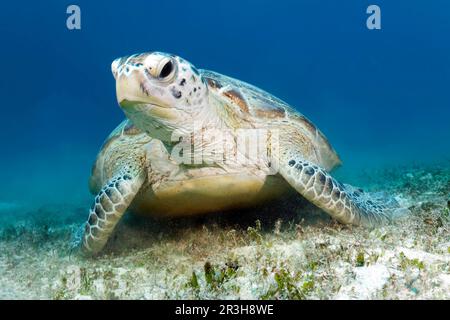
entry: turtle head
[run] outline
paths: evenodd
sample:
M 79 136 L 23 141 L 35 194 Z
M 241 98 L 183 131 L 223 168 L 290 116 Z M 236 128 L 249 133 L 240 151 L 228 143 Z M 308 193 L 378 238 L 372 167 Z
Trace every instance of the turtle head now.
M 173 130 L 190 131 L 194 121 L 198 121 L 207 115 L 209 107 L 208 100 L 208 88 L 206 82 L 194 66 L 182 58 L 169 54 L 157 52 L 138 54 L 117 59 L 112 62 L 112 71 L 116 81 L 116 91 L 118 102 L 126 115 L 138 128 L 145 131 L 151 136 L 164 141 L 170 141 Z

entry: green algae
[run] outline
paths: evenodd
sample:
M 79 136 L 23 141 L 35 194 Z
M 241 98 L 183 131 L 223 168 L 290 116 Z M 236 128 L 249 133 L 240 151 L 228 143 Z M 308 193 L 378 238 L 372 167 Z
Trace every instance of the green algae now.
M 0 263 L 3 271 L 0 277 L 0 297 L 20 298 L 75 299 L 330 299 L 338 297 L 355 285 L 355 274 L 360 276 L 358 286 L 368 286 L 364 297 L 379 299 L 429 299 L 450 298 L 445 279 L 450 272 L 449 219 L 448 185 L 450 168 L 429 169 L 420 168 L 397 170 L 386 175 L 379 172 L 373 174 L 374 183 L 366 189 L 386 190 L 411 210 L 411 214 L 389 225 L 370 230 L 340 225 L 312 205 L 296 198 L 283 200 L 271 206 L 257 208 L 244 214 L 213 215 L 202 218 L 162 221 L 129 217 L 121 223 L 103 254 L 95 258 L 86 258 L 70 250 L 70 237 L 86 217 L 80 206 L 52 207 L 40 208 L 0 226 Z M 380 278 L 380 289 L 370 289 L 370 278 L 361 277 L 369 267 L 386 268 L 392 273 L 387 280 Z M 63 210 L 70 218 L 60 216 Z M 414 179 L 406 176 L 412 171 Z

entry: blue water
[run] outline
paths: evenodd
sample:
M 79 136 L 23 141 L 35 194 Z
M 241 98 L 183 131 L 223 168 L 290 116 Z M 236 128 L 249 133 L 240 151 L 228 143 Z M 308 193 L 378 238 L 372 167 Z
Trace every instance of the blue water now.
M 132 53 L 157 50 L 174 53 L 190 61 L 199 68 L 209 69 L 250 82 L 285 100 L 311 119 L 329 138 L 345 162 L 342 170 L 355 171 L 364 167 L 442 161 L 450 158 L 450 2 L 444 0 L 422 1 L 311 1 L 159 1 L 48 1 L 6 2 L 0 6 L 2 76 L 0 84 L 2 123 L 0 127 L 2 182 L 0 186 L 0 202 L 83 202 L 90 198 L 87 185 L 91 165 L 103 140 L 124 116 L 116 103 L 114 81 L 110 71 L 110 63 L 114 58 Z M 81 6 L 81 30 L 70 31 L 66 27 L 66 7 L 73 3 Z M 372 3 L 381 7 L 381 30 L 368 30 L 366 26 L 366 9 Z

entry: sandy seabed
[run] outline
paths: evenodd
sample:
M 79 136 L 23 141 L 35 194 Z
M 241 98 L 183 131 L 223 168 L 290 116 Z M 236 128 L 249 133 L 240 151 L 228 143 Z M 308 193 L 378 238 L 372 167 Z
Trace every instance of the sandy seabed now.
M 450 164 L 445 165 L 400 167 L 376 170 L 361 173 L 359 186 L 370 192 L 382 190 L 395 197 L 402 206 L 409 208 L 411 213 L 388 225 L 372 229 L 344 226 L 333 221 L 325 214 L 298 196 L 250 210 L 185 219 L 157 220 L 140 218 L 129 215 L 120 223 L 102 255 L 94 258 L 84 257 L 71 247 L 74 234 L 86 218 L 88 203 L 78 205 L 50 205 L 34 209 L 25 209 L 14 204 L 0 203 L 0 299 L 285 299 L 450 299 Z

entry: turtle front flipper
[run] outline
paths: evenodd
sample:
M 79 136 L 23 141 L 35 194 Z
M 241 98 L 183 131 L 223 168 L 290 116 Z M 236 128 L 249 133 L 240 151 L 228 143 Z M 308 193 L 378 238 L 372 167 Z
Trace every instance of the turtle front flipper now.
M 299 157 L 288 153 L 283 158 L 280 163 L 280 172 L 290 185 L 296 189 L 300 194 L 340 222 L 346 224 L 360 225 L 373 227 L 384 222 L 389 222 L 401 209 L 392 204 L 390 206 L 387 201 L 382 201 L 372 198 L 361 190 L 339 182 L 323 169 Z
M 135 197 L 142 185 L 145 179 L 143 172 L 140 171 L 135 173 L 129 171 L 125 171 L 116 175 L 106 183 L 96 197 L 94 202 L 90 210 L 88 221 L 86 222 L 82 242 L 83 251 L 92 254 L 98 253 L 106 244 L 117 223 L 123 215 Z

